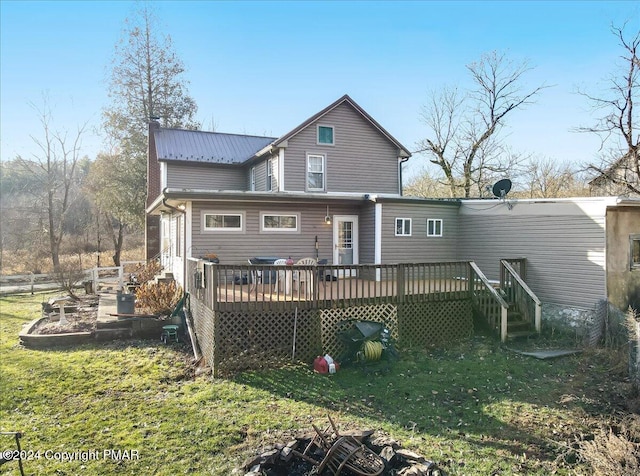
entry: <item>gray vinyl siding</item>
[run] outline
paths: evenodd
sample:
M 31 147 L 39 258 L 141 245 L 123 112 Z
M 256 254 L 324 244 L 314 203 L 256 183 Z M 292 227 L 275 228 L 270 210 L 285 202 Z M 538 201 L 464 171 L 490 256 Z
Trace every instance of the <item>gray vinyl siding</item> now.
M 252 167 L 255 167 L 256 179 L 256 191 L 267 191 L 267 162 L 270 157 L 272 160 L 273 173 L 272 180 L 272 190 L 277 191 L 278 158 L 276 154 L 271 156 L 267 156 L 258 162 L 253 163 Z M 250 176 L 250 167 L 246 167 L 245 171 L 247 179 L 247 190 L 249 189 L 250 183 L 249 184 Z
M 271 256 L 285 258 L 290 256 L 295 260 L 306 257 L 316 257 L 315 238 L 318 237 L 318 259 L 326 259 L 332 264 L 333 250 L 333 225 L 325 224 L 326 204 L 310 205 L 259 203 L 244 204 L 195 202 L 193 208 L 193 227 L 191 256 L 199 257 L 209 252 L 218 254 L 221 264 L 245 264 L 249 258 L 257 256 Z M 203 211 L 245 212 L 244 232 L 203 232 L 201 220 Z M 300 213 L 300 233 L 284 233 L 280 232 L 260 233 L 260 213 L 265 212 Z M 330 204 L 330 214 L 359 214 L 358 207 Z
M 531 215 L 499 214 L 495 215 L 461 215 L 459 239 L 460 258 L 475 261 L 490 279 L 499 279 L 499 259 L 526 257 L 526 282 L 543 302 L 571 306 L 590 310 L 598 300 L 606 297 L 605 270 L 605 242 L 604 217 L 596 217 L 579 214 Z
M 398 194 L 398 149 L 348 104 L 342 104 L 305 128 L 289 140 L 285 152 L 284 163 L 285 187 L 287 191 L 306 191 L 306 168 L 307 154 L 321 154 L 326 156 L 325 188 L 329 192 L 384 193 Z M 317 124 L 334 126 L 334 145 L 317 145 Z
M 181 164 L 174 162 L 167 162 L 167 187 L 171 188 L 188 189 L 215 190 L 247 190 L 247 180 L 246 175 L 243 169 L 239 167 L 227 166 L 218 166 L 211 164 Z
M 359 264 L 373 264 L 375 261 L 375 205 L 372 203 L 363 207 L 362 211 L 359 218 Z
M 456 250 L 459 231 L 457 205 L 409 203 L 383 203 L 382 218 L 382 262 L 386 264 L 399 263 L 449 261 L 453 261 L 458 259 Z M 412 231 L 411 236 L 395 236 L 396 218 L 410 218 L 412 222 Z M 443 237 L 427 237 L 427 219 L 443 219 Z

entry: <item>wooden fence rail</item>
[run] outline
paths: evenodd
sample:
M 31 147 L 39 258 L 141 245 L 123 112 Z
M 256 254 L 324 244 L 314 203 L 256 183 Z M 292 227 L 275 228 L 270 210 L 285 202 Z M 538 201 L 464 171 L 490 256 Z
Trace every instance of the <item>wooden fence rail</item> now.
M 205 303 L 209 309 L 231 311 L 264 309 L 312 309 L 386 303 L 411 303 L 447 300 L 469 292 L 470 276 L 468 262 L 462 262 L 338 265 L 304 265 L 280 266 L 267 264 L 251 265 L 237 265 L 217 264 L 191 259 L 187 265 L 186 289 Z

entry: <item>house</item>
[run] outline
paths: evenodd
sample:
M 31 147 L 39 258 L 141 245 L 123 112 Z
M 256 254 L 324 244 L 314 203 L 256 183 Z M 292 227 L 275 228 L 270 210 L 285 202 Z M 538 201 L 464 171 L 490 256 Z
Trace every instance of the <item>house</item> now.
M 222 264 L 246 264 L 251 257 L 313 257 L 338 265 L 430 262 L 464 260 L 475 261 L 490 279 L 499 279 L 501 258 L 527 258 L 527 282 L 543 302 L 549 316 L 586 321 L 599 299 L 611 298 L 621 309 L 638 300 L 640 281 L 640 199 L 610 197 L 548 200 L 433 200 L 402 196 L 402 165 L 412 154 L 351 98 L 347 94 L 281 137 L 263 137 L 161 128 L 157 123 L 150 123 L 149 138 L 147 230 L 147 257 L 158 256 L 179 282 L 185 282 L 188 259 L 215 253 Z
M 631 189 L 640 190 L 640 177 L 638 159 L 637 154 L 635 155 L 629 152 L 618 159 L 605 169 L 589 182 L 589 187 L 591 191 L 592 195 L 629 195 L 633 193 Z

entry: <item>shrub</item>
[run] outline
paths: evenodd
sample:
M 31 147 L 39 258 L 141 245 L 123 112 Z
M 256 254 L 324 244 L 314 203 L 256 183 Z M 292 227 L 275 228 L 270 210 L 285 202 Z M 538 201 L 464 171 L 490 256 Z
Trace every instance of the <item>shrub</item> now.
M 155 277 L 159 275 L 163 271 L 163 267 L 158 261 L 154 260 L 146 263 L 142 265 L 137 266 L 135 270 L 131 274 L 135 275 L 137 282 L 141 285 L 153 281 Z
M 55 278 L 60 287 L 68 293 L 73 299 L 78 300 L 78 296 L 74 293 L 76 289 L 86 276 L 79 262 L 75 261 L 69 261 L 61 263 L 55 273 Z
M 593 475 L 631 475 L 640 473 L 640 444 L 638 443 L 640 435 L 640 420 L 636 415 L 631 415 L 609 430 L 601 429 L 599 433 L 595 435 L 593 441 L 581 441 L 579 453 L 581 457 L 590 464 L 594 471 Z
M 175 308 L 182 297 L 183 291 L 181 287 L 177 285 L 175 280 L 157 282 L 149 281 L 141 285 L 136 292 L 136 300 L 137 306 L 145 312 L 157 315 L 169 315 Z

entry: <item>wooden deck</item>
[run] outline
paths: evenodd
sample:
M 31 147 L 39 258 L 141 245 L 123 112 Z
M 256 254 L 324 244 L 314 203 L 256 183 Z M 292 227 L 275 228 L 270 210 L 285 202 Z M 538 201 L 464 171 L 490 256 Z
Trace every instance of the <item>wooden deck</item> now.
M 396 297 L 400 295 L 421 295 L 435 293 L 447 293 L 468 291 L 468 281 L 464 279 L 414 280 L 404 284 L 402 293 L 398 291 L 399 287 L 397 281 L 376 281 L 353 278 L 341 278 L 335 281 L 320 282 L 316 285 L 304 286 L 299 289 L 294 289 L 288 294 L 278 288 L 278 284 L 246 284 L 224 283 L 218 286 L 217 302 L 271 302 L 302 301 L 313 300 L 370 299 L 382 297 Z
M 287 267 L 268 265 L 249 266 L 245 265 L 206 265 L 197 270 L 194 266 L 189 274 L 194 280 L 187 284 L 187 289 L 191 289 L 212 309 L 230 309 L 275 308 L 297 306 L 302 308 L 323 307 L 338 307 L 366 303 L 431 301 L 453 298 L 457 299 L 468 290 L 470 268 L 467 262 L 440 263 L 336 266 L 332 265 Z

